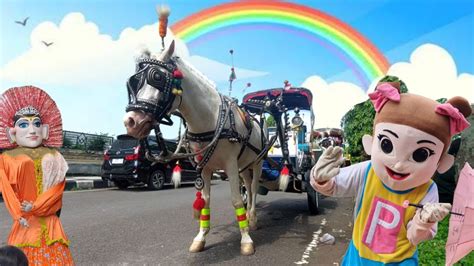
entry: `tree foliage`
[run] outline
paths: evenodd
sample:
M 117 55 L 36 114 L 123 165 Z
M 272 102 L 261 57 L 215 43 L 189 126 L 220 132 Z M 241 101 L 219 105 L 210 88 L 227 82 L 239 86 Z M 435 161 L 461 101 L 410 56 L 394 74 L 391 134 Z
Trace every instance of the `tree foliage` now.
M 368 100 L 354 106 L 350 111 L 346 113 L 342 119 L 341 124 L 342 129 L 343 127 L 346 142 L 348 145 L 348 152 L 351 156 L 351 159 L 355 162 L 362 161 L 368 159 L 368 155 L 364 152 L 362 144 L 362 137 L 366 134 L 372 134 L 373 121 L 375 116 L 375 111 L 372 104 L 370 100 Z
M 373 127 L 373 121 L 375 117 L 375 111 L 370 100 L 363 101 L 365 102 L 357 104 L 348 112 L 344 116 L 341 121 L 341 127 L 343 128 L 346 142 L 348 145 L 348 151 L 350 154 L 353 162 L 358 162 L 369 159 L 369 157 L 364 151 L 362 144 L 362 137 L 366 134 L 372 135 Z M 406 93 L 408 90 L 404 82 L 393 76 L 386 76 L 378 82 L 400 82 L 400 89 L 401 93 Z
M 108 133 L 99 133 L 101 134 L 91 140 L 88 144 L 88 149 L 94 151 L 103 151 L 104 149 L 105 144 L 107 143 L 106 138 L 107 136 L 108 138 Z
M 63 146 L 61 147 L 66 148 L 71 148 L 73 145 L 72 141 L 68 138 L 63 138 Z
M 269 115 L 266 119 L 267 127 L 274 127 L 276 126 L 276 122 L 273 116 L 271 115 Z

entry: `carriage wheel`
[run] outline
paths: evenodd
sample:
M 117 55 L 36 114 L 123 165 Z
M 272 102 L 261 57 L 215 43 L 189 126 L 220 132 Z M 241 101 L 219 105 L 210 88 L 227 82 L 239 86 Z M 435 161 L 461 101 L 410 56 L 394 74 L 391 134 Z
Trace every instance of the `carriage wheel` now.
M 307 186 L 307 192 L 308 208 L 311 215 L 315 215 L 319 213 L 319 203 L 320 197 L 318 192 L 314 190 L 314 189 L 309 183 Z

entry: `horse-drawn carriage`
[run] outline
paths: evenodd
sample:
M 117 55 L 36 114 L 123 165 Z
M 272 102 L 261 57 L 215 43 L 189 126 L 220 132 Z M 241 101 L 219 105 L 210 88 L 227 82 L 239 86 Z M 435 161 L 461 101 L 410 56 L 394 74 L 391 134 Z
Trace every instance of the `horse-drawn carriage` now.
M 267 113 L 272 118 L 267 118 L 268 126 L 268 134 L 269 138 L 277 134 L 278 139 L 270 149 L 264 162 L 258 193 L 265 196 L 269 191 L 274 191 L 278 190 L 290 192 L 307 192 L 309 212 L 315 215 L 318 211 L 319 201 L 319 196 L 309 183 L 310 171 L 322 149 L 318 144 L 312 130 L 314 123 L 314 114 L 312 108 L 312 94 L 307 88 L 293 88 L 287 89 L 277 88 L 249 93 L 243 97 L 243 107 L 253 114 Z M 281 180 L 284 174 L 288 174 L 288 178 L 286 182 Z M 245 188 L 242 192 L 245 198 Z

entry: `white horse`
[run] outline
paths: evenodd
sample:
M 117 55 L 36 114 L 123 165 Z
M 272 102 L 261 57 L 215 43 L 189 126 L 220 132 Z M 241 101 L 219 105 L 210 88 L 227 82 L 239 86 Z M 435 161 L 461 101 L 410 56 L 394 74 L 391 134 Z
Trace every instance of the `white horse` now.
M 202 194 L 205 204 L 200 216 L 200 230 L 190 246 L 190 252 L 198 252 L 204 249 L 206 237 L 209 231 L 210 203 L 210 184 L 212 173 L 219 169 L 224 170 L 229 179 L 232 201 L 240 228 L 241 236 L 241 254 L 246 255 L 254 254 L 254 245 L 249 233 L 249 227 L 255 230 L 257 221 L 256 210 L 256 196 L 262 169 L 262 155 L 266 154 L 267 145 L 266 136 L 262 137 L 264 131 L 258 121 L 246 118 L 244 114 L 233 101 L 219 94 L 213 84 L 203 75 L 180 58 L 172 57 L 174 50 L 174 40 L 169 47 L 156 59 L 148 57 L 150 53 L 144 53 L 144 58 L 138 60 L 137 73 L 130 78 L 128 85 L 130 96 L 126 114 L 124 121 L 128 134 L 138 138 L 147 136 L 156 124 L 173 111 L 178 110 L 187 123 L 189 147 L 192 152 L 199 153 L 193 158 L 202 169 L 201 173 L 204 185 L 202 189 Z M 243 180 L 248 193 L 247 213 L 240 193 L 240 176 Z

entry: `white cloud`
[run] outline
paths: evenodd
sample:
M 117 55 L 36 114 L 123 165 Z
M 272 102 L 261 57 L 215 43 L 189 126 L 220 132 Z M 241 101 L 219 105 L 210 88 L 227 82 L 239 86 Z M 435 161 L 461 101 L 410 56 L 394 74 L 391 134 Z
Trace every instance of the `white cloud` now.
M 134 71 L 133 59 L 138 47 L 147 46 L 153 53 L 159 53 L 161 49 L 161 41 L 157 32 L 157 23 L 144 26 L 137 30 L 130 28 L 124 29 L 117 40 L 113 40 L 109 35 L 101 34 L 96 24 L 87 21 L 82 13 L 70 13 L 64 17 L 59 25 L 49 22 L 43 22 L 34 29 L 31 35 L 31 49 L 5 65 L 0 72 L 0 79 L 14 82 L 33 83 L 40 81 L 49 85 L 60 85 L 88 89 L 91 84 L 101 87 L 108 87 L 124 84 L 124 80 Z M 216 82 L 228 79 L 228 71 L 230 67 L 215 61 L 197 56 L 190 56 L 186 45 L 178 39 L 176 51 L 178 55 L 195 63 L 196 68 L 201 70 L 205 74 L 211 74 Z M 237 70 L 242 78 L 247 78 L 265 75 L 268 73 L 241 69 Z M 166 40 L 167 45 L 173 38 L 173 33 L 169 31 Z M 215 66 L 224 67 L 227 71 L 215 71 Z M 54 43 L 47 48 L 41 41 Z
M 328 83 L 318 76 L 310 76 L 303 82 L 302 86 L 310 89 L 313 95 L 313 110 L 315 114 L 315 128 L 328 127 L 333 127 L 340 128 L 340 121 L 344 114 L 351 109 L 354 105 L 367 99 L 365 92 L 358 86 L 348 82 L 338 82 Z
M 161 50 L 161 40 L 158 34 L 158 24 L 146 25 L 138 29 L 128 28 L 124 29 L 116 40 L 105 34 L 101 34 L 97 25 L 89 21 L 80 13 L 70 13 L 63 18 L 59 25 L 51 22 L 44 22 L 35 27 L 30 36 L 31 46 L 29 50 L 9 62 L 0 69 L 0 85 L 3 90 L 9 87 L 31 84 L 41 87 L 51 94 L 63 112 L 64 128 L 70 130 L 96 132 L 122 133 L 124 129 L 121 120 L 127 100 L 127 96 L 125 84 L 126 80 L 135 70 L 134 58 L 138 49 L 145 46 L 157 55 Z M 176 54 L 186 60 L 190 61 L 194 66 L 216 82 L 228 80 L 230 66 L 205 58 L 195 55 L 190 55 L 185 43 L 176 39 Z M 258 77 L 268 73 L 243 69 L 235 69 L 240 78 Z M 174 37 L 173 33 L 169 29 L 165 42 L 168 46 Z M 43 41 L 54 43 L 48 47 L 44 46 Z M 90 119 L 95 116 L 99 119 Z
M 466 73 L 462 73 L 458 74 L 456 64 L 448 51 L 441 47 L 433 44 L 423 44 L 413 51 L 410 57 L 410 62 L 400 62 L 393 65 L 389 69 L 388 74 L 397 76 L 406 83 L 410 93 L 422 95 L 433 99 L 446 98 L 450 98 L 454 96 L 463 96 L 472 103 L 474 102 L 474 75 Z
M 466 73 L 458 74 L 456 65 L 451 55 L 442 47 L 432 44 L 423 44 L 413 51 L 410 57 L 410 62 L 401 62 L 393 64 L 388 71 L 389 75 L 397 76 L 406 83 L 410 93 L 418 94 L 433 99 L 446 98 L 450 98 L 454 96 L 462 96 L 474 104 L 474 75 Z M 350 110 L 354 105 L 367 99 L 367 94 L 359 87 L 353 83 L 345 82 L 336 82 L 328 83 L 318 76 L 311 76 L 305 80 L 302 86 L 311 89 L 314 96 L 313 107 L 316 117 L 315 127 L 340 127 L 340 121 L 346 112 Z M 374 80 L 367 91 L 368 94 L 374 90 L 377 80 Z

